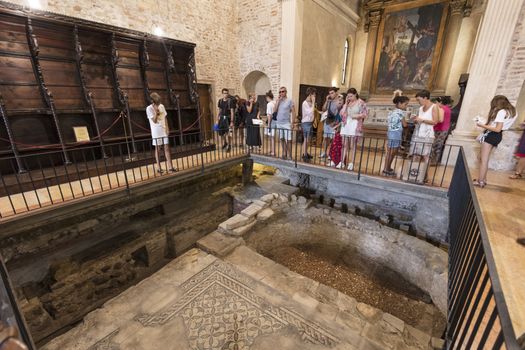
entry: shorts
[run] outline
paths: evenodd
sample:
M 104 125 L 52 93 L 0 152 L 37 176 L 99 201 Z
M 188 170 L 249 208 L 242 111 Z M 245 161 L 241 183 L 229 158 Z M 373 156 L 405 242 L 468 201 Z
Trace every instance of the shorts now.
M 422 138 L 415 136 L 414 136 L 411 141 L 410 149 L 409 154 L 412 155 L 428 156 L 431 152 L 434 139 L 435 138 Z
M 218 124 L 219 128 L 219 130 L 218 132 L 220 136 L 224 136 L 224 135 L 228 134 L 230 126 L 230 117 L 226 116 L 221 116 Z
M 334 130 L 331 126 L 326 123 L 324 123 L 323 132 L 323 137 L 328 138 L 333 138 L 334 136 Z
M 301 125 L 303 132 L 303 136 L 304 138 L 308 138 L 312 136 L 312 128 L 313 122 L 303 122 L 305 123 L 301 123 Z
M 502 140 L 502 132 L 497 133 L 491 131 L 487 133 L 484 139 L 484 142 L 489 144 L 495 147 L 497 147 Z
M 152 145 L 155 146 L 169 145 L 169 139 L 166 135 L 165 137 L 153 138 L 152 141 Z
M 288 140 L 288 141 L 292 140 L 292 135 L 291 126 L 289 122 L 281 122 L 277 121 L 277 122 L 274 121 L 276 125 L 278 136 L 281 139 Z
M 387 146 L 390 148 L 399 148 L 401 144 L 402 138 L 402 130 L 399 130 L 395 131 L 388 131 L 387 134 L 388 141 Z
M 272 127 L 266 127 L 264 133 L 266 135 L 273 137 L 275 134 L 276 125 L 276 121 L 272 121 L 271 126 Z

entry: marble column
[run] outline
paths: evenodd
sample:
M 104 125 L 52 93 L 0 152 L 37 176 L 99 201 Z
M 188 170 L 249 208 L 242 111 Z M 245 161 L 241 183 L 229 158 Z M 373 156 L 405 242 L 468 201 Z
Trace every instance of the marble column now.
M 280 86 L 286 86 L 288 93 L 288 97 L 293 99 L 296 105 L 296 110 L 298 106 L 301 63 L 301 53 L 303 25 L 303 17 L 304 7 L 303 0 L 281 0 L 282 12 L 281 53 L 281 77 Z
M 447 22 L 444 45 L 440 60 L 433 92 L 434 95 L 444 95 L 446 90 L 450 72 L 454 57 L 454 53 L 455 53 L 462 22 L 465 0 L 450 0 L 449 17 Z
M 518 20 L 521 7 L 525 0 L 487 0 L 487 4 L 483 18 L 481 22 L 471 61 L 469 72 L 469 81 L 467 86 L 463 103 L 456 128 L 447 143 L 464 146 L 470 167 L 477 167 L 479 144 L 474 141 L 476 135 L 480 133 L 481 129 L 477 128 L 472 120 L 477 114 L 485 118 L 488 113 L 491 100 L 496 93 L 498 83 L 503 73 L 506 58 L 511 47 L 512 39 Z M 512 163 L 504 167 L 490 163 L 490 168 L 505 169 L 512 168 Z M 503 151 L 503 148 L 496 152 Z
M 372 75 L 377 42 L 378 36 L 378 30 L 381 19 L 382 14 L 382 10 L 373 10 L 369 12 L 368 35 L 368 39 L 365 56 L 365 62 L 363 72 L 363 76 L 360 94 L 367 98 L 370 94 Z

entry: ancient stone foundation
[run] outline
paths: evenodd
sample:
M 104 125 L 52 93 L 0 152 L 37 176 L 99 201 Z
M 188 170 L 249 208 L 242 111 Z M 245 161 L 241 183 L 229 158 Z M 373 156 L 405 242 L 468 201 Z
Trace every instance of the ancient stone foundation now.
M 80 208 L 72 209 L 68 207 L 59 208 L 37 218 L 22 218 L 6 225 L 0 237 L 0 247 L 8 267 L 33 338 L 37 343 L 79 321 L 89 312 L 157 270 L 192 247 L 196 241 L 214 229 L 232 214 L 232 198 L 218 189 L 241 181 L 241 166 L 230 167 L 187 178 L 179 176 L 133 188 L 130 194 L 114 193 L 84 200 Z

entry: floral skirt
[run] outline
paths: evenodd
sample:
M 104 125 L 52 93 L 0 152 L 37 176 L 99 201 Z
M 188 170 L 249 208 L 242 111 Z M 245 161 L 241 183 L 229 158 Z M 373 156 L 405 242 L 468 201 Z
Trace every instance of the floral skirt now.
M 342 144 L 342 137 L 340 133 L 336 133 L 330 147 L 330 152 L 329 152 L 331 160 L 337 165 L 341 162 Z

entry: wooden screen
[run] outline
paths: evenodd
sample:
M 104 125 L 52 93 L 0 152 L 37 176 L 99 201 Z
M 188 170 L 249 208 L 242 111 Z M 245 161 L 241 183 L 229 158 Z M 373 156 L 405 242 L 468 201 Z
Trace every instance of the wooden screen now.
M 28 12 L 21 7 L 1 2 L 0 8 L 0 156 L 5 156 L 60 149 L 66 154 L 67 149 L 84 145 L 102 145 L 125 140 L 125 136 L 138 140 L 150 137 L 149 126 L 145 113 L 146 106 L 151 102 L 149 96 L 152 91 L 160 94 L 167 110 L 171 135 L 199 132 L 198 108 L 194 53 L 194 44 L 152 36 L 148 34 L 39 11 Z M 72 127 L 79 126 L 87 127 L 91 141 L 78 144 Z

